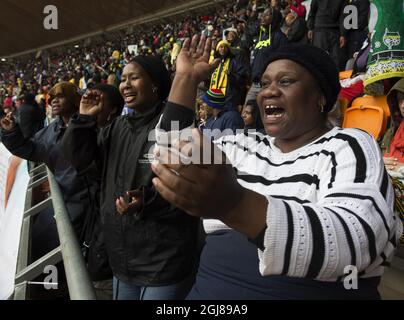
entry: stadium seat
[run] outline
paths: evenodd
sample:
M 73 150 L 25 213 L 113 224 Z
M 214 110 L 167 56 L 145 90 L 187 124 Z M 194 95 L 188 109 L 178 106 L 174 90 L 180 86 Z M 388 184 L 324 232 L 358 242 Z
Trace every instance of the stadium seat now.
M 387 102 L 386 96 L 366 96 L 357 98 L 352 102 L 352 106 L 345 111 L 343 125 L 344 128 L 358 128 L 364 130 L 373 135 L 374 139 L 380 139 L 386 131 L 388 122 L 390 115 L 390 111 Z
M 347 71 L 343 71 L 339 72 L 339 79 L 341 80 L 350 78 L 353 72 L 353 70 L 345 70 Z

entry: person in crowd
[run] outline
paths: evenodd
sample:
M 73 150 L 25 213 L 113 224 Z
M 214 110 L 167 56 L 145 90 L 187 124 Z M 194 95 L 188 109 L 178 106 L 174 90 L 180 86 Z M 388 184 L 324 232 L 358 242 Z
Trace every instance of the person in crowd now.
M 205 127 L 208 120 L 212 117 L 213 113 L 213 108 L 209 107 L 203 100 L 200 100 L 199 104 L 198 102 L 199 107 L 198 114 L 198 128 L 202 131 Z
M 329 53 L 338 67 L 341 65 L 345 68 L 345 61 L 342 61 L 342 48 L 344 48 L 346 44 L 346 30 L 344 26 L 344 9 L 346 2 L 345 0 L 326 1 L 324 0 L 312 0 L 307 24 L 308 30 L 308 37 L 313 45 L 326 51 Z
M 280 25 L 282 18 L 280 12 L 275 9 L 269 8 L 264 11 L 261 17 L 261 22 L 260 35 L 253 51 L 253 55 L 251 71 L 251 76 L 252 84 L 245 100 L 254 100 L 260 90 L 260 76 L 262 73 L 266 58 L 271 51 L 275 51 L 283 44 L 287 43 L 287 38 L 280 29 Z
M 210 84 L 209 88 L 220 90 L 226 97 L 225 108 L 229 110 L 235 110 L 240 103 L 242 98 L 241 95 L 247 81 L 248 71 L 248 67 L 238 59 L 234 55 L 231 50 L 230 43 L 225 40 L 221 40 L 217 45 L 215 53 L 211 60 L 217 59 L 219 60 L 219 64 L 211 76 Z
M 303 18 L 304 21 L 306 18 L 306 7 L 302 4 L 302 0 L 286 0 L 287 6 L 288 4 L 287 8 L 289 12 L 295 12 L 299 18 Z
M 237 29 L 235 28 L 228 28 L 224 33 L 225 40 L 229 43 L 230 47 L 235 48 L 235 49 L 240 48 L 240 40 Z
M 365 132 L 355 129 L 327 128 L 326 117 L 337 99 L 340 87 L 336 65 L 327 53 L 311 45 L 286 45 L 269 54 L 261 80 L 262 87 L 257 99 L 266 133 L 248 137 L 243 134 L 225 137 L 213 142 L 215 164 L 201 164 L 200 159 L 208 143 L 198 130 L 184 129 L 193 123 L 194 92 L 199 80 L 212 70 L 208 63 L 211 42 L 204 37 L 199 44 L 196 36 L 192 42 L 187 40 L 177 61 L 177 72 L 162 120 L 156 128 L 157 138 L 156 160 L 151 166 L 157 177 L 153 179 L 154 186 L 163 197 L 192 216 L 203 217 L 207 236 L 194 286 L 187 299 L 379 299 L 378 286 L 385 266 L 390 262 L 402 231 L 402 224 L 393 211 L 393 189 L 383 164 L 380 150 L 375 140 Z M 358 290 L 347 290 L 344 286 L 347 267 L 358 272 Z M 168 132 L 172 120 L 181 121 L 181 138 L 172 141 L 175 132 Z M 180 164 L 171 162 L 172 154 L 181 154 Z
M 384 162 L 390 175 L 399 179 L 404 182 L 404 123 L 403 119 L 404 115 L 404 78 L 401 78 L 393 87 L 390 91 L 387 97 L 389 106 L 391 111 L 391 118 L 392 116 L 391 126 L 386 133 L 382 143 L 382 148 L 385 152 L 384 157 Z
M 62 154 L 60 143 L 71 116 L 78 111 L 80 99 L 77 87 L 71 83 L 61 82 L 54 86 L 49 93 L 49 102 L 56 120 L 31 137 L 25 137 L 21 128 L 15 121 L 11 113 L 1 119 L 1 125 L 2 143 L 11 153 L 21 158 L 31 161 L 44 163 L 54 175 L 59 187 L 74 229 L 81 244 L 83 237 L 83 228 L 86 215 L 91 208 L 90 204 L 94 195 L 90 193 L 85 182 L 79 177 L 77 172 Z M 33 227 L 33 255 L 38 258 L 57 247 L 59 243 L 53 210 L 44 210 L 37 218 Z
M 101 228 L 100 205 L 99 201 L 100 197 L 102 170 L 102 165 L 100 159 L 97 159 L 88 167 L 78 171 L 78 175 L 82 178 L 91 189 L 92 193 L 95 195 L 91 204 L 92 209 L 86 217 L 84 225 L 84 238 L 83 240 L 84 254 L 91 279 L 95 282 L 95 288 L 101 285 L 105 285 L 106 281 L 111 282 L 109 283 L 112 298 L 112 272 L 109 266 L 108 257 L 105 246 L 103 233 Z M 101 110 L 97 117 L 96 127 L 98 131 L 112 123 L 116 117 L 120 117 L 124 105 L 124 101 L 119 91 L 115 86 L 104 84 L 99 84 L 94 86 L 91 90 L 88 90 L 82 98 L 80 103 L 80 107 L 86 104 L 89 96 L 95 95 L 100 96 L 100 100 Z M 61 148 L 64 156 L 69 159 L 70 151 L 70 147 L 71 131 L 68 127 L 61 142 Z M 97 294 L 100 291 L 96 290 Z
M 339 98 L 341 101 L 345 101 L 346 105 L 349 106 L 355 98 L 364 95 L 364 82 L 368 59 L 369 53 L 371 49 L 371 44 L 370 39 L 366 39 L 363 44 L 362 48 L 355 55 L 352 62 L 348 61 L 347 66 L 347 70 L 352 70 L 352 75 L 348 78 L 340 80 L 341 88 Z M 350 65 L 348 69 L 348 64 Z
M 13 103 L 11 99 L 5 99 L 4 103 L 3 104 L 3 110 L 5 114 L 14 114 L 16 112 L 16 108 Z
M 208 138 L 215 139 L 223 135 L 232 134 L 236 133 L 236 129 L 241 129 L 245 126 L 239 112 L 232 108 L 230 109 L 226 107 L 226 97 L 221 90 L 217 89 L 209 89 L 202 99 L 205 104 L 212 109 L 212 115 L 207 121 L 203 128 L 203 132 Z
M 281 1 L 279 0 L 267 0 L 267 2 L 270 8 L 274 9 L 275 10 L 281 11 L 282 7 L 281 6 Z
M 3 103 L 3 110 L 5 110 L 5 108 L 10 108 L 14 106 L 14 104 L 11 96 L 9 95 L 7 95 L 4 100 Z
M 73 118 L 69 125 L 69 151 L 67 156 L 75 168 L 80 171 L 88 167 L 97 157 L 102 167 L 102 173 L 100 201 L 102 228 L 110 264 L 113 274 L 113 289 L 114 299 L 148 300 L 153 299 L 183 299 L 187 294 L 192 284 L 197 252 L 196 247 L 198 220 L 187 215 L 182 211 L 172 206 L 158 195 L 151 182 L 153 174 L 150 168 L 151 151 L 155 140 L 152 138 L 153 130 L 161 116 L 170 86 L 169 74 L 160 58 L 152 56 L 137 56 L 124 68 L 119 89 L 127 107 L 132 108 L 134 112 L 116 119 L 97 134 L 97 122 L 101 109 L 101 96 L 95 92 L 81 104 L 80 114 Z
M 262 122 L 260 113 L 259 108 L 256 101 L 254 100 L 248 100 L 243 108 L 241 115 L 243 119 L 245 125 L 244 129 L 247 130 L 255 130 L 259 132 L 264 133 L 265 130 Z
M 304 18 L 298 16 L 296 12 L 291 12 L 286 15 L 283 30 L 288 40 L 288 42 L 293 43 L 308 43 L 306 22 Z
M 40 107 L 36 101 L 34 95 L 28 93 L 24 95 L 22 101 L 22 105 L 18 108 L 16 116 L 19 124 L 20 129 L 25 139 L 29 139 L 37 132 L 44 128 L 46 113 L 45 109 Z
M 353 58 L 355 53 L 359 52 L 368 36 L 368 29 L 370 8 L 370 4 L 369 0 L 353 0 L 349 1 L 349 5 L 354 6 L 357 10 L 358 15 L 357 18 L 357 28 L 351 28 L 346 31 L 346 37 L 345 56 L 346 54 L 345 61 Z

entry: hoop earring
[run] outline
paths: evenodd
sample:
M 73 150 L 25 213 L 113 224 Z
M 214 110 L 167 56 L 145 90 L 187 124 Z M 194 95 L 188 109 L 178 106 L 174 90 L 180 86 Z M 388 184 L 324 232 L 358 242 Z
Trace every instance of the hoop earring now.
M 152 92 L 155 93 L 157 92 L 158 88 L 153 86 L 152 88 Z

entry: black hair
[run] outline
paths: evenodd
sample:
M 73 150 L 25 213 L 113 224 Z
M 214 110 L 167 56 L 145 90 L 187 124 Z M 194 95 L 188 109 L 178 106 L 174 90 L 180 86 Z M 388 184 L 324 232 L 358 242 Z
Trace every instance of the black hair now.
M 106 94 L 107 98 L 112 106 L 117 108 L 116 114 L 119 115 L 121 114 L 125 103 L 123 98 L 118 89 L 114 86 L 106 84 L 97 84 L 91 89 L 100 91 Z
M 252 113 L 253 123 L 250 125 L 245 126 L 245 129 L 254 129 L 258 131 L 258 132 L 265 133 L 265 131 L 264 126 L 262 121 L 260 112 L 259 107 L 256 101 L 257 100 L 248 100 L 245 104 L 245 106 L 243 107 L 250 106 L 253 108 Z

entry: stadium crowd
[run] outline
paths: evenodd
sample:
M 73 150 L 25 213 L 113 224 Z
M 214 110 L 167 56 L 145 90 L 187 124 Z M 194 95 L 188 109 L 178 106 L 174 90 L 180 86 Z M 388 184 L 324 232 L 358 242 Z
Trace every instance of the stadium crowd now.
M 383 269 L 391 260 L 401 235 L 402 225 L 396 214 L 404 213 L 399 193 L 404 178 L 404 79 L 396 77 L 384 82 L 382 91 L 390 119 L 378 133 L 343 128 L 345 111 L 354 106 L 355 99 L 365 96 L 365 76 L 372 40 L 368 29 L 370 10 L 369 0 L 312 0 L 308 6 L 302 0 L 238 0 L 200 16 L 188 16 L 144 30 L 141 26 L 129 34 L 120 33 L 103 45 L 78 45 L 0 63 L 1 141 L 16 156 L 49 166 L 59 184 L 95 285 L 111 283 L 114 299 L 379 299 L 378 288 Z M 192 154 L 187 147 L 190 141 L 200 143 L 204 140 L 231 162 L 220 166 L 173 164 L 168 160 L 174 151 L 188 159 Z M 39 257 L 59 244 L 51 212 L 43 212 L 35 225 L 34 256 Z M 345 290 L 343 284 L 344 268 L 348 264 L 359 268 L 360 290 Z M 173 120 L 180 124 L 180 133 L 196 126 L 189 140 L 164 142 Z M 358 9 L 358 28 L 346 29 L 344 7 L 349 4 Z

